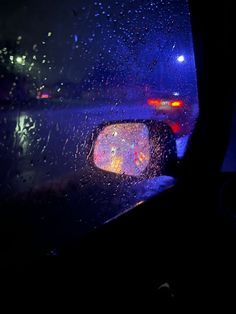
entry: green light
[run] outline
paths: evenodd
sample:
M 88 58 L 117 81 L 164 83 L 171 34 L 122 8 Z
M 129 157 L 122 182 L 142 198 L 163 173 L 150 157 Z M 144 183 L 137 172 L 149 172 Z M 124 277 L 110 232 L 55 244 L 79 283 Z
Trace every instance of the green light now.
M 19 64 L 22 64 L 23 62 L 23 58 L 19 56 L 16 58 L 16 62 Z

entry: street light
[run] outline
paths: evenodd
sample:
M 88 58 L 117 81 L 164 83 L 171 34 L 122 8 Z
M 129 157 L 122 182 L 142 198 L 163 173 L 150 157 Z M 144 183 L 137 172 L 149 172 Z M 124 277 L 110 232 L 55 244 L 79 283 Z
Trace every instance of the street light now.
M 18 64 L 22 64 L 23 60 L 22 57 L 18 56 L 16 59 L 16 61 Z
M 15 60 L 17 61 L 15 62 L 21 65 L 25 65 L 25 62 L 26 56 L 22 56 L 21 58 L 21 56 L 17 56 Z
M 183 63 L 185 61 L 185 57 L 182 55 L 181 55 L 177 57 L 177 60 L 179 63 Z

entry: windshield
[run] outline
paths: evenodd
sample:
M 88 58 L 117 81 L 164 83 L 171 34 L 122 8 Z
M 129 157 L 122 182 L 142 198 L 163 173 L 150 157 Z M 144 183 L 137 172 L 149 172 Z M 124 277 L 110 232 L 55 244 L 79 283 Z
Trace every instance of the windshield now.
M 1 2 L 0 19 L 0 193 L 1 201 L 18 211 L 18 217 L 28 217 L 48 235 L 53 225 L 54 236 L 48 239 L 51 248 L 59 239 L 72 234 L 80 235 L 100 225 L 175 184 L 176 177 L 165 172 L 158 175 L 150 170 L 146 176 L 142 175 L 151 161 L 148 138 L 138 146 L 144 151 L 126 155 L 127 164 L 132 157 L 137 165 L 143 164 L 138 168 L 132 165 L 120 167 L 119 161 L 107 159 L 101 161 L 96 154 L 107 152 L 101 145 L 95 144 L 97 135 L 100 140 L 106 138 L 106 142 L 134 148 L 132 142 L 141 134 L 149 135 L 145 120 L 161 121 L 169 126 L 175 138 L 178 159 L 183 157 L 198 114 L 198 106 L 196 76 L 190 20 L 188 4 L 186 0 L 172 1 L 158 0 L 146 1 L 133 0 L 119 1 L 61 0 L 44 2 L 36 0 L 3 1 Z M 132 125 L 122 131 L 123 136 L 129 130 L 135 130 L 129 138 L 130 143 L 124 145 L 121 140 L 109 140 L 109 128 L 99 135 L 97 129 L 101 124 L 126 121 L 130 123 L 141 119 L 144 124 Z M 108 162 L 114 163 L 117 171 L 109 172 L 112 166 Z M 91 156 L 95 148 L 95 156 Z

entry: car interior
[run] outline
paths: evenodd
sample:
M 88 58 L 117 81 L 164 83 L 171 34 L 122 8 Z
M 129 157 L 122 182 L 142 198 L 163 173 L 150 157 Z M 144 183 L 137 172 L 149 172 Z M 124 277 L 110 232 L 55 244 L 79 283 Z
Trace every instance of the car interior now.
M 13 305 L 29 307 L 33 310 L 37 307 L 59 309 L 64 305 L 69 312 L 71 307 L 77 311 L 107 309 L 111 312 L 117 310 L 139 310 L 144 313 L 175 311 L 186 309 L 190 312 L 197 308 L 202 309 L 222 305 L 226 311 L 226 306 L 235 306 L 235 241 L 236 232 L 234 194 L 236 181 L 235 172 L 235 80 L 234 70 L 235 60 L 233 49 L 234 40 L 233 11 L 233 1 L 215 2 L 210 4 L 189 0 L 197 77 L 199 104 L 199 116 L 183 159 L 177 161 L 171 129 L 142 120 L 146 128 L 159 128 L 168 135 L 170 148 L 168 148 L 171 164 L 171 172 L 175 172 L 176 183 L 157 195 L 143 202 L 139 202 L 134 208 L 112 219 L 79 237 L 70 238 L 60 241 L 60 247 L 55 248 L 47 256 L 28 249 L 24 242 L 29 242 L 29 236 L 32 228 L 30 219 L 22 224 L 20 217 L 13 208 L 17 203 L 2 209 L 1 228 L 1 280 L 2 300 L 7 302 L 9 309 Z M 100 141 L 93 149 L 95 153 L 101 149 L 98 145 L 106 145 L 110 125 L 117 125 L 117 131 L 125 123 L 137 124 L 137 132 L 145 132 L 142 121 L 130 120 L 124 121 L 117 121 L 101 126 L 95 133 Z M 104 160 L 94 159 L 101 171 L 101 178 L 104 174 L 101 169 L 108 170 Z M 12 229 L 17 234 L 21 234 L 17 243 L 13 245 Z M 119 169 L 117 165 L 114 177 L 119 179 Z M 128 174 L 134 170 L 128 168 L 122 171 Z M 14 216 L 8 214 L 11 209 Z M 61 220 L 68 218 L 62 215 Z M 124 131 L 128 133 L 128 125 Z M 22 206 L 28 202 L 26 198 Z

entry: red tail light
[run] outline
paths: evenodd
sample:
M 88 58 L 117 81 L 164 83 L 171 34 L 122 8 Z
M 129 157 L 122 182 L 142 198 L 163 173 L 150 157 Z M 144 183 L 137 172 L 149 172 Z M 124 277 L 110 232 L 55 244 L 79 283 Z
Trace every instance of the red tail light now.
M 163 106 L 165 105 L 166 107 L 166 102 L 170 107 L 179 108 L 183 106 L 183 101 L 179 100 L 168 101 L 156 98 L 149 98 L 147 101 L 148 105 L 155 106 L 159 106 L 163 105 Z
M 174 100 L 176 101 L 171 101 L 170 104 L 171 107 L 182 107 L 183 106 L 183 102 L 179 100 Z
M 168 123 L 172 130 L 175 134 L 179 133 L 181 131 L 181 127 L 179 123 L 171 121 L 168 121 Z
M 149 98 L 147 101 L 148 105 L 157 106 L 159 106 L 161 103 L 161 99 Z

